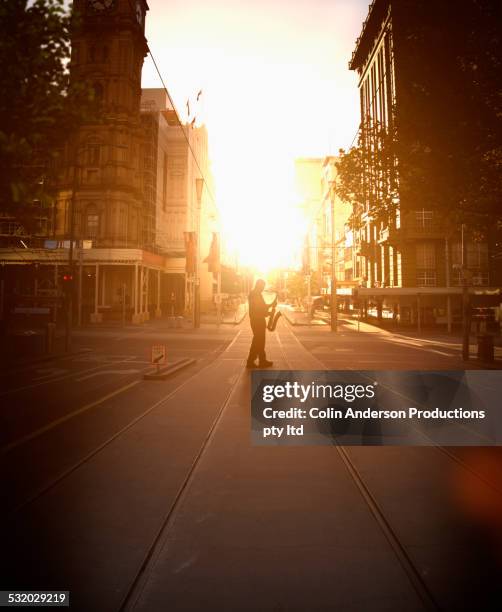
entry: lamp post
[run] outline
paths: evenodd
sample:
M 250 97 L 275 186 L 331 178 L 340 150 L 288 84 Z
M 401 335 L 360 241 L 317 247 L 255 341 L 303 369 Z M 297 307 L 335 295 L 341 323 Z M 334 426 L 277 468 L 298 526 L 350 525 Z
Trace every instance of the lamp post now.
M 201 271 L 200 262 L 200 250 L 201 214 L 201 209 L 204 180 L 203 178 L 196 178 L 195 181 L 196 186 L 197 208 L 197 233 L 196 231 L 197 239 L 196 261 L 195 272 L 194 295 L 194 314 L 193 325 L 195 329 L 200 327 L 200 269 Z
M 467 242 L 465 236 L 465 224 L 462 222 L 461 229 L 461 241 L 462 253 L 461 257 L 462 273 L 462 326 L 463 330 L 462 337 L 462 358 L 464 361 L 468 361 L 470 357 L 469 343 L 470 335 L 470 311 L 468 281 L 467 258 Z
M 78 167 L 77 163 L 79 147 L 75 141 L 72 151 L 73 160 L 72 193 L 69 208 L 69 252 L 68 256 L 69 278 L 69 289 L 66 296 L 66 311 L 65 334 L 65 349 L 67 353 L 71 350 L 73 319 L 73 304 L 74 282 L 74 260 L 73 256 L 74 252 L 73 248 L 75 229 L 75 205 L 77 186 L 77 173 Z
M 337 332 L 337 291 L 336 268 L 336 243 L 335 220 L 335 184 L 334 180 L 331 184 L 330 194 L 331 214 L 331 244 L 332 248 L 331 267 L 331 307 L 330 326 L 332 332 Z

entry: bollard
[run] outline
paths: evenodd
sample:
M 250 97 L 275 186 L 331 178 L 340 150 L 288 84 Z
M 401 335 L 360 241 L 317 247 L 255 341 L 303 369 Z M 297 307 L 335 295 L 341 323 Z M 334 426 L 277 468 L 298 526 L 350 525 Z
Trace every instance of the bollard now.
M 45 347 L 45 351 L 47 354 L 51 354 L 53 350 L 55 330 L 56 326 L 54 322 L 50 322 L 46 324 Z
M 485 362 L 494 362 L 494 353 L 493 336 L 489 334 L 481 334 L 477 336 L 478 348 L 478 360 Z

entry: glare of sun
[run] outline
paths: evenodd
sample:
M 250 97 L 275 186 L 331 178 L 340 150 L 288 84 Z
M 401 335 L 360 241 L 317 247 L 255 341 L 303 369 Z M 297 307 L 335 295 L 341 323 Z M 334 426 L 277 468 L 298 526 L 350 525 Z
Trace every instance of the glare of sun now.
M 279 164 L 267 165 L 250 160 L 246 160 L 247 178 L 243 178 L 242 167 L 232 172 L 233 163 L 231 158 L 226 158 L 225 173 L 217 173 L 218 185 L 218 197 L 221 215 L 223 237 L 230 252 L 237 253 L 239 264 L 266 274 L 273 269 L 294 267 L 298 262 L 305 231 L 305 221 L 296 200 L 293 185 L 293 164 L 285 164 L 291 167 L 281 172 Z M 237 163 L 243 162 L 241 157 Z

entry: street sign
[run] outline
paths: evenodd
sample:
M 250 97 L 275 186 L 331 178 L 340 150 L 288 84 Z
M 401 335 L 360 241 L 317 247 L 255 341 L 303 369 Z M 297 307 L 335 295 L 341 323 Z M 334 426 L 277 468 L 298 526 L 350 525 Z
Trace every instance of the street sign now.
M 151 350 L 151 363 L 158 366 L 162 365 L 166 363 L 166 349 L 165 345 L 152 345 Z

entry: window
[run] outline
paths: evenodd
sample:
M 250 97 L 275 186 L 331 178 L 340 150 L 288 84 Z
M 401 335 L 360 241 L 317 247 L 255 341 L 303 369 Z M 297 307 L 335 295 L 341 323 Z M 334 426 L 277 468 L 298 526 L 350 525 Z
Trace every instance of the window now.
M 87 148 L 87 164 L 91 166 L 99 166 L 100 162 L 100 145 L 95 143 L 90 143 Z
M 128 209 L 122 208 L 120 212 L 120 216 L 119 225 L 120 223 L 119 231 L 122 238 L 127 239 L 127 210 Z
M 487 243 L 481 242 L 468 242 L 467 247 L 467 268 L 473 269 L 480 268 L 484 268 L 488 267 L 488 247 Z M 452 244 L 451 263 L 455 265 L 462 265 L 462 242 L 456 242 Z
M 424 231 L 431 230 L 433 226 L 433 211 L 429 210 L 422 209 L 415 211 L 416 227 L 417 231 Z
M 79 63 L 80 55 L 80 49 L 79 45 L 75 43 L 75 44 L 72 45 L 71 52 L 71 60 L 74 64 L 78 64 Z
M 487 270 L 478 270 L 473 274 L 472 279 L 472 285 L 475 286 L 488 286 L 489 284 L 489 274 Z
M 435 269 L 435 245 L 432 243 L 419 243 L 416 247 L 416 268 Z
M 103 102 L 104 96 L 104 88 L 102 84 L 98 82 L 93 83 L 94 99 L 97 103 L 99 103 Z
M 487 243 L 469 242 L 467 246 L 467 264 L 468 268 L 480 268 L 488 266 L 488 247 Z
M 184 173 L 184 162 L 183 158 L 176 158 L 168 157 L 167 163 L 169 171 L 168 174 L 168 181 L 167 196 L 173 198 L 179 198 L 183 197 L 183 189 L 185 176 Z
M 98 180 L 99 178 L 99 170 L 95 169 L 88 169 L 86 172 L 86 182 L 91 184 L 95 184 L 99 182 Z
M 168 156 L 164 151 L 163 158 L 163 176 L 162 174 L 163 179 L 162 194 L 162 206 L 164 211 L 166 210 L 167 200 L 167 193 L 168 171 Z
M 432 243 L 420 243 L 416 245 L 416 269 L 417 287 L 427 287 L 436 285 L 435 254 L 435 245 Z
M 95 206 L 88 206 L 86 213 L 86 221 L 85 225 L 86 233 L 86 237 L 91 239 L 93 238 L 97 238 L 99 233 L 99 215 L 97 211 Z
M 432 287 L 436 285 L 436 274 L 435 270 L 417 270 L 417 287 Z

